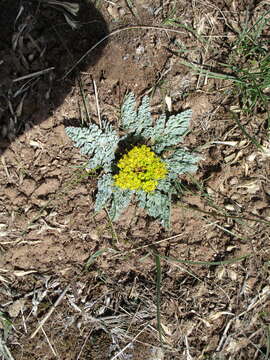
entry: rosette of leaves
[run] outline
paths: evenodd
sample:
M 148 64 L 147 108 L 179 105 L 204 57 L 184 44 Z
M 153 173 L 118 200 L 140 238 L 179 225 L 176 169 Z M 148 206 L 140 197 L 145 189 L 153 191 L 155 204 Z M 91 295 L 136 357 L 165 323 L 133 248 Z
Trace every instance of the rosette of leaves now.
M 177 193 L 176 183 L 179 175 L 185 173 L 196 172 L 199 157 L 182 147 L 178 147 L 187 133 L 192 113 L 190 109 L 178 114 L 167 117 L 163 114 L 155 121 L 151 117 L 149 97 L 145 96 L 137 109 L 136 104 L 136 98 L 131 92 L 126 98 L 121 109 L 121 126 L 125 133 L 123 136 L 119 136 L 115 129 L 109 124 L 104 123 L 102 128 L 93 123 L 87 128 L 66 127 L 66 132 L 80 150 L 90 158 L 88 166 L 91 169 L 102 168 L 98 183 L 98 189 L 95 204 L 95 211 L 100 212 L 104 207 L 108 209 L 112 220 L 116 220 L 127 206 L 133 201 L 137 201 L 138 205 L 145 210 L 152 217 L 158 219 L 165 228 L 169 228 L 172 196 Z M 145 191 L 141 189 L 132 189 L 117 187 L 115 179 L 119 170 L 117 166 L 122 155 L 138 145 L 146 145 L 165 164 L 166 174 L 157 183 L 153 191 Z

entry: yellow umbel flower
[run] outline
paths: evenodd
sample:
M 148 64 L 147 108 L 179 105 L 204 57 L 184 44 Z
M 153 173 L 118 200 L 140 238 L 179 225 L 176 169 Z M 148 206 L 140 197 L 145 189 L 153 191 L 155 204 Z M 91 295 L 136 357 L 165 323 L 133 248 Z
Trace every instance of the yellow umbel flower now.
M 150 148 L 145 145 L 140 146 L 136 146 L 120 159 L 117 165 L 120 170 L 118 174 L 114 176 L 115 185 L 123 189 L 138 190 L 142 190 L 148 192 L 154 191 L 158 185 L 158 181 L 164 178 L 167 173 L 167 169 L 165 164 Z

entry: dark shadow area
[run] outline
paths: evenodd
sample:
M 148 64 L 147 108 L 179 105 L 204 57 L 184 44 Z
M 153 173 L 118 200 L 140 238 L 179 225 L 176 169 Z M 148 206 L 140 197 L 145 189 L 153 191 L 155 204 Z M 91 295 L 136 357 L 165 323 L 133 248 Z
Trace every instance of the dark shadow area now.
M 47 119 L 57 107 L 61 105 L 74 86 L 80 72 L 88 69 L 97 62 L 102 54 L 102 50 L 105 45 L 105 41 L 93 51 L 70 73 L 65 77 L 68 71 L 88 50 L 108 33 L 106 23 L 99 12 L 89 0 L 75 0 L 70 2 L 45 0 L 0 0 L 0 155 L 5 151 L 12 141 L 29 129 Z

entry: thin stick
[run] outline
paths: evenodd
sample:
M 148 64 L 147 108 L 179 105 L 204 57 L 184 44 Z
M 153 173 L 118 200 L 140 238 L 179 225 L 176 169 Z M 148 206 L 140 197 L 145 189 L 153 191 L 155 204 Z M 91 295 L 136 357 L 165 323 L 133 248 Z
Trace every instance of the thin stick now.
M 54 356 L 58 358 L 59 360 L 59 357 L 57 353 L 55 351 L 45 331 L 41 325 L 41 329 L 44 335 L 51 350 Z
M 23 76 L 17 78 L 12 81 L 15 82 L 16 82 L 30 78 L 42 75 L 46 73 L 55 69 L 55 67 L 52 67 L 39 71 Z
M 193 359 L 191 355 L 190 354 L 189 349 L 189 345 L 187 336 L 185 336 L 185 340 L 186 350 L 187 360 L 192 360 Z
M 10 172 L 9 174 L 8 168 L 6 164 L 5 157 L 3 156 L 1 156 L 1 161 L 3 165 L 7 178 L 9 179 L 11 178 L 10 176 Z
M 113 357 L 111 360 L 115 360 L 116 359 L 122 354 L 123 354 L 126 349 L 131 346 L 132 342 L 133 344 L 139 336 L 148 326 L 147 324 L 132 340 L 131 342 L 126 345 L 123 349 L 114 356 Z
M 99 124 L 100 128 L 102 128 L 101 117 L 99 104 L 98 93 L 96 83 L 94 79 L 93 80 L 94 89 L 96 101 L 97 112 L 98 114 Z
M 20 311 L 21 311 L 22 319 L 24 328 L 26 335 L 28 333 L 26 324 L 25 319 L 24 313 L 22 307 L 22 305 Z
M 232 318 L 234 319 L 230 319 L 226 326 L 224 331 L 217 348 L 216 351 L 217 352 L 219 352 L 221 349 L 226 339 L 227 335 L 227 334 L 233 322 L 237 317 Z
M 43 319 L 42 319 L 37 328 L 32 334 L 30 337 L 30 339 L 34 338 L 38 332 L 41 328 L 46 322 L 52 314 L 53 312 L 63 299 L 65 295 L 69 288 L 69 284 L 64 290 L 62 293 L 58 298 L 55 303 L 50 309 Z
M 88 334 L 83 344 L 77 357 L 76 360 L 79 360 L 85 346 L 87 341 L 88 341 L 89 338 L 93 330 L 94 329 L 91 329 Z

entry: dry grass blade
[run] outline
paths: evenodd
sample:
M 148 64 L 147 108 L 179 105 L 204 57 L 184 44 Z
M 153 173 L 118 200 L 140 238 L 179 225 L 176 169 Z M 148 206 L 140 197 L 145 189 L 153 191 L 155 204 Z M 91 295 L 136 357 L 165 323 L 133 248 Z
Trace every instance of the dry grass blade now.
M 83 88 L 83 84 L 81 78 L 79 80 L 80 93 L 82 98 L 84 111 L 85 111 L 86 119 L 87 123 L 90 124 L 91 122 L 91 117 L 89 111 L 89 105 L 88 107 L 86 96 Z M 84 122 L 84 116 L 85 115 L 81 116 L 82 122 Z M 82 115 L 83 113 L 83 112 L 80 107 L 80 111 Z
M 78 14 L 79 10 L 79 4 L 75 3 L 67 2 L 63 1 L 51 0 L 44 0 L 42 1 L 46 3 L 49 5 L 55 5 L 61 7 L 68 12 L 74 16 L 75 16 Z
M 54 67 L 52 67 L 42 70 L 29 74 L 19 77 L 13 80 L 13 82 L 16 82 L 31 78 L 41 76 L 55 69 Z
M 60 304 L 64 297 L 66 293 L 69 289 L 69 285 L 68 285 L 61 294 L 58 298 L 55 303 L 50 309 L 49 311 L 41 321 L 38 326 L 36 330 L 32 333 L 30 337 L 31 339 L 35 337 L 38 332 L 46 322 L 52 314 L 58 305 Z
M 56 9 L 62 11 L 66 21 L 74 31 L 75 30 L 79 28 L 79 22 L 75 21 L 70 16 L 71 14 L 74 18 L 78 15 L 80 7 L 80 5 L 76 3 L 62 1 L 52 0 L 43 0 L 43 2 Z
M 229 330 L 233 323 L 234 322 L 241 317 L 263 303 L 267 300 L 269 299 L 270 293 L 270 287 L 266 285 L 258 295 L 259 296 L 256 297 L 252 300 L 251 304 L 248 305 L 247 309 L 234 317 L 235 318 L 230 319 L 225 328 L 222 336 L 220 340 L 217 348 L 217 352 L 221 351 L 222 348 L 228 335 Z
M 5 344 L 4 342 L 3 344 L 1 337 L 0 338 L 0 353 L 3 357 L 4 360 L 15 360 L 10 352 L 8 348 Z
M 128 348 L 132 346 L 132 345 L 137 339 L 146 329 L 148 327 L 148 323 L 143 329 L 139 331 L 137 335 L 133 338 L 131 342 L 130 342 L 121 350 L 115 355 L 111 358 L 111 360 L 115 360 L 121 356 Z
M 78 29 L 80 25 L 79 22 L 77 22 L 72 19 L 66 14 L 64 12 L 64 16 L 66 21 L 70 27 L 74 30 Z
M 95 94 L 96 104 L 98 116 L 99 124 L 100 128 L 102 128 L 102 125 L 101 116 L 99 103 L 98 92 L 95 80 L 93 79 L 94 90 Z
M 123 256 L 129 253 L 133 253 L 139 250 L 143 249 L 150 248 L 154 245 L 160 244 L 164 242 L 173 240 L 177 239 L 184 236 L 182 235 L 184 234 L 178 234 L 167 238 L 156 241 L 149 244 L 143 245 L 130 250 L 127 250 L 123 252 L 119 252 L 118 254 L 112 256 L 112 258 L 119 257 L 119 256 Z
M 53 354 L 56 358 L 60 360 L 60 358 L 54 349 L 51 343 L 51 342 L 48 337 L 44 329 L 43 330 L 43 326 L 41 326 L 41 329 L 49 346 L 49 347 L 51 350 Z
M 266 328 L 266 340 L 267 338 L 266 345 L 267 347 L 265 356 L 265 360 L 269 359 L 270 353 L 270 326 L 269 324 Z
M 194 265 L 209 266 L 222 265 L 235 263 L 243 260 L 248 258 L 252 256 L 252 254 L 249 254 L 236 258 L 228 260 L 220 261 L 215 261 L 211 262 L 207 261 L 196 261 L 186 260 L 176 259 L 171 257 L 159 255 L 160 257 L 166 260 L 172 261 L 185 264 Z

